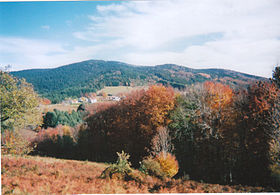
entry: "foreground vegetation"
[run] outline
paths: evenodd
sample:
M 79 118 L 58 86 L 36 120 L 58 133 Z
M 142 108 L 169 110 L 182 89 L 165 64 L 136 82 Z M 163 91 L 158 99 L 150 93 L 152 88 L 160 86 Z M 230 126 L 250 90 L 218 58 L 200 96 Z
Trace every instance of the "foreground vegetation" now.
M 1 158 L 2 163 L 1 172 L 2 176 L 1 180 L 2 184 L 2 194 L 9 194 L 13 193 L 18 194 L 71 194 L 124 193 L 198 193 L 209 192 L 213 193 L 220 192 L 273 192 L 273 189 L 260 187 L 253 187 L 237 185 L 233 186 L 203 183 L 183 179 L 171 179 L 161 180 L 155 177 L 146 176 L 135 170 L 136 173 L 142 177 L 140 180 L 121 180 L 117 178 L 106 178 L 104 179 L 100 177 L 103 171 L 109 165 L 85 161 L 61 160 L 52 158 L 27 156 L 23 157 L 7 155 L 3 155 Z

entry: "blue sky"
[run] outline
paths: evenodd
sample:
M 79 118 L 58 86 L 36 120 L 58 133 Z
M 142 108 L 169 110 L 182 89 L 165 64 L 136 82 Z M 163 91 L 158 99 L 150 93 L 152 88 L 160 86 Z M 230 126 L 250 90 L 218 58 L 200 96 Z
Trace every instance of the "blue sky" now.
M 91 59 L 116 60 L 138 65 L 154 65 L 168 63 L 173 63 L 194 68 L 223 68 L 262 76 L 269 77 L 275 65 L 280 62 L 280 2 L 276 0 L 249 0 L 245 1 L 239 0 L 166 0 L 164 1 L 110 1 L 38 2 L 0 2 L 0 61 L 1 67 L 11 63 L 13 70 L 18 70 L 34 68 L 51 68 L 75 62 Z
M 15 36 L 29 38 L 41 38 L 46 39 L 57 40 L 55 39 L 66 41 L 72 37 L 72 33 L 80 29 L 86 28 L 87 24 L 90 22 L 89 15 L 93 15 L 97 14 L 96 7 L 98 5 L 105 5 L 111 2 L 96 2 L 91 2 L 4 2 L 0 3 L 0 16 L 1 36 Z

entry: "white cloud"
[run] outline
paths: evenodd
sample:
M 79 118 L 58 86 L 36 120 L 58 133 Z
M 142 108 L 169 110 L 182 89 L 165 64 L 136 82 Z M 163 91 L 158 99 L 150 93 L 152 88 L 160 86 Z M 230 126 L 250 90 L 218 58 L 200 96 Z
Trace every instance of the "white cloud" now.
M 116 4 L 109 4 L 111 5 L 103 6 L 97 6 L 97 7 L 96 9 L 100 12 L 121 12 L 126 10 L 126 7 L 122 5 Z
M 107 6 L 100 6 L 96 9 L 100 12 L 100 16 L 91 16 L 92 24 L 88 27 L 87 31 L 75 33 L 76 37 L 84 40 L 93 41 L 101 39 L 110 44 L 112 39 L 118 42 L 120 47 L 127 47 L 132 48 L 126 53 L 118 57 L 118 59 L 137 64 L 147 64 L 176 63 L 197 68 L 217 67 L 230 69 L 270 77 L 272 68 L 280 59 L 280 43 L 279 39 L 280 35 L 280 3 L 276 0 L 226 0 L 222 1 L 218 0 L 203 0 L 199 1 L 193 0 L 179 0 L 177 1 L 138 1 L 126 2 L 119 5 L 112 4 Z M 213 33 L 219 33 L 224 36 L 215 40 L 205 40 L 198 46 L 194 46 L 186 43 L 184 51 L 177 52 L 171 51 L 167 45 L 179 39 L 182 40 L 201 35 L 207 36 Z
M 61 44 L 47 41 L 43 40 L 27 39 L 11 37 L 0 37 L 0 58 L 2 64 L 11 64 L 13 69 L 17 70 L 18 69 L 22 69 L 22 67 L 35 68 L 39 68 L 40 66 L 45 67 L 52 64 L 49 59 L 54 53 L 59 54 L 65 52 Z
M 41 28 L 44 29 L 49 30 L 50 28 L 50 26 L 48 25 L 42 25 Z
M 223 68 L 270 77 L 274 65 L 280 61 L 280 5 L 279 0 L 199 0 L 168 0 L 164 1 L 126 1 L 96 7 L 98 13 L 88 17 L 90 21 L 87 28 L 73 33 L 73 36 L 82 42 L 86 42 L 92 46 L 84 46 L 72 45 L 72 49 L 66 49 L 62 43 L 39 40 L 0 37 L 0 63 L 9 63 L 13 62 L 29 68 L 36 67 L 52 67 L 77 61 L 91 59 L 117 60 L 140 65 L 151 65 L 167 63 L 174 63 L 195 68 Z M 212 35 L 219 35 L 213 39 Z M 47 29 L 47 25 L 41 27 Z
M 28 39 L 9 37 L 0 37 L 0 53 L 1 65 L 4 66 L 9 64 L 12 66 L 12 70 L 18 70 L 36 68 L 51 68 L 80 61 L 87 60 L 93 58 L 95 59 L 103 53 L 108 47 L 107 45 L 101 44 L 97 46 L 91 46 L 81 47 L 77 46 L 72 49 L 65 49 L 65 46 L 68 46 L 57 42 L 53 42 L 37 39 Z M 102 57 L 105 59 L 105 56 Z

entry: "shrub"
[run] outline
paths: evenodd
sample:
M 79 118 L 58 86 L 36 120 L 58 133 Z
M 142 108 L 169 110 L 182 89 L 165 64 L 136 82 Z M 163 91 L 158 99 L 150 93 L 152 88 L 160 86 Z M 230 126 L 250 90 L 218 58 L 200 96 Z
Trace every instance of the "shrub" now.
M 161 169 L 164 174 L 165 177 L 167 177 L 171 178 L 177 174 L 179 169 L 178 162 L 175 156 L 169 153 L 161 152 L 156 158 L 160 165 Z
M 2 154 L 7 154 L 22 155 L 30 153 L 33 149 L 33 148 L 30 143 L 26 140 L 19 134 L 16 132 L 9 131 L 5 131 L 2 135 L 1 140 L 1 150 Z
M 122 179 L 128 179 L 130 178 L 130 174 L 132 171 L 131 166 L 130 168 L 131 164 L 128 160 L 130 156 L 129 154 L 126 154 L 123 150 L 122 153 L 118 153 L 117 151 L 118 158 L 117 162 L 108 167 L 102 172 L 101 177 L 101 178 L 105 178 Z
M 141 163 L 140 161 L 140 166 L 139 170 L 145 174 L 152 176 L 154 176 L 162 179 L 164 177 L 164 173 L 162 171 L 161 167 L 159 163 L 156 159 L 151 156 L 144 158 L 144 161 L 143 159 Z
M 155 157 L 150 156 L 144 159 L 140 164 L 140 171 L 141 171 L 146 174 L 148 174 L 152 176 L 155 176 L 162 179 L 167 177 L 170 178 L 171 178 L 177 174 L 179 168 L 178 163 L 176 159 L 176 157 L 169 153 L 161 152 L 160 154 Z
M 72 137 L 72 133 L 69 126 L 62 126 L 63 135 L 67 136 Z

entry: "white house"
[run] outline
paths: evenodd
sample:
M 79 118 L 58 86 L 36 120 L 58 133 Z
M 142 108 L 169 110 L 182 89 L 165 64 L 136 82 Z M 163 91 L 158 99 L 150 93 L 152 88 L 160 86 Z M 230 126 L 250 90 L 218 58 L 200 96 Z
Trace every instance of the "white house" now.
M 120 101 L 122 99 L 120 97 L 116 96 L 112 96 L 112 100 L 115 101 Z
M 88 98 L 88 103 L 96 103 L 97 101 L 97 99 L 95 98 Z

